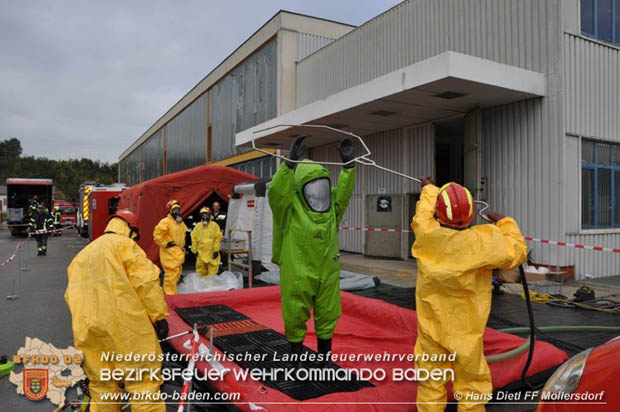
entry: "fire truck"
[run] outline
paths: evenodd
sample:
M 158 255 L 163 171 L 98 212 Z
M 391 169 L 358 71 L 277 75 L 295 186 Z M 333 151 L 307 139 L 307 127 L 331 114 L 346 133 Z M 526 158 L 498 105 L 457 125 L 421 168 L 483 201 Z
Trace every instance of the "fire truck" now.
M 52 179 L 28 178 L 7 178 L 7 223 L 12 235 L 16 236 L 26 231 L 32 214 L 38 204 L 42 204 L 49 209 L 52 207 L 52 201 L 54 188 Z
M 90 220 L 88 229 L 89 237 L 91 241 L 102 235 L 108 222 L 110 216 L 117 211 L 121 193 L 127 188 L 124 184 L 112 184 L 114 185 L 96 187 L 92 188 L 89 195 L 89 214 Z
M 79 233 L 83 237 L 89 237 L 89 224 L 90 220 L 89 211 L 89 194 L 93 188 L 102 186 L 102 183 L 90 182 L 85 182 L 80 185 L 78 204 L 77 217 L 77 225 Z

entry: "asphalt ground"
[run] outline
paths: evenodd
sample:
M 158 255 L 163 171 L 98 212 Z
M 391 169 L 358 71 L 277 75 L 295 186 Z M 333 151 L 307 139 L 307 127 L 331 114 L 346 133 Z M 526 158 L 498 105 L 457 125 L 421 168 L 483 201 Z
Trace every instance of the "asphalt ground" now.
M 12 237 L 8 230 L 0 230 L 0 263 L 9 257 L 20 240 L 25 242 L 22 249 L 30 267 L 29 271 L 22 271 L 19 266 L 25 262 L 18 256 L 12 262 L 0 269 L 0 354 L 5 354 L 12 358 L 20 347 L 24 346 L 26 337 L 37 338 L 60 349 L 73 345 L 70 313 L 64 300 L 64 292 L 67 284 L 66 269 L 72 259 L 88 242 L 72 231 L 67 229 L 60 237 L 49 237 L 47 256 L 36 256 L 36 239 L 23 237 Z M 0 410 L 13 412 L 52 411 L 55 407 L 48 399 L 34 402 L 16 393 L 16 386 L 10 382 L 8 376 L 0 378 Z M 7 300 L 6 296 L 12 293 L 17 279 L 16 294 L 20 297 L 16 300 Z M 21 367 L 16 367 L 15 371 L 21 371 Z

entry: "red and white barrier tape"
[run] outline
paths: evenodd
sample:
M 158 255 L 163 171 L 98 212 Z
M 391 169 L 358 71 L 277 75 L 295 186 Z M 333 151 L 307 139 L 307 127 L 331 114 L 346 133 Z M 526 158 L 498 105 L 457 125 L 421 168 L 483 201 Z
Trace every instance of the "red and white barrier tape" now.
M 612 248 L 579 244 L 535 238 L 525 236 L 524 240 L 546 244 L 568 247 L 579 249 L 584 249 L 588 250 L 605 252 L 620 253 L 620 248 Z M 379 228 L 369 227 L 365 228 L 361 227 L 354 227 L 342 226 L 341 230 L 360 231 L 385 232 L 408 233 L 413 231 L 410 230 L 401 229 Z
M 15 258 L 18 251 L 21 247 L 23 245 L 24 241 L 19 241 L 14 251 L 10 257 L 0 264 L 0 268 L 1 268 L 5 266 L 11 262 Z
M 28 231 L 28 236 L 30 237 L 35 235 L 44 234 L 55 233 L 66 230 L 70 229 L 74 229 L 75 228 L 72 224 L 72 226 L 66 226 L 59 229 L 45 230 L 40 230 L 29 232 Z
M 18 251 L 22 246 L 24 242 L 25 241 L 19 241 L 14 251 L 10 257 L 1 263 L 0 264 L 0 268 L 4 267 L 5 266 L 11 262 L 16 256 Z M 75 228 L 75 226 L 67 226 L 56 230 L 40 231 L 29 232 L 27 237 L 31 237 L 33 235 L 48 233 L 52 233 Z
M 388 232 L 407 233 L 412 231 L 410 230 L 401 229 L 397 228 L 393 229 L 387 228 L 379 228 L 369 227 L 365 228 L 359 227 L 350 227 L 345 226 L 341 227 L 342 230 L 361 231 L 371 231 L 384 232 Z
M 546 239 L 541 239 L 530 237 L 523 237 L 528 241 L 538 242 L 538 243 L 569 247 L 579 249 L 583 249 L 597 251 L 607 252 L 620 253 L 620 248 L 611 248 L 598 246 L 594 246 L 564 242 L 548 240 Z

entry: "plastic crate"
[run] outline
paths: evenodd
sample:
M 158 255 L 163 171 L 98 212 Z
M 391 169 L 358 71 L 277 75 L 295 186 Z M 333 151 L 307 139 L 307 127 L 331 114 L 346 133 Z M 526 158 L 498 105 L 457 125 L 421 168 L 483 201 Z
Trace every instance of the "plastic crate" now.
M 535 292 L 547 294 L 552 295 L 561 294 L 562 287 L 562 283 L 549 281 L 544 280 L 544 281 L 529 282 L 528 284 L 529 288 Z

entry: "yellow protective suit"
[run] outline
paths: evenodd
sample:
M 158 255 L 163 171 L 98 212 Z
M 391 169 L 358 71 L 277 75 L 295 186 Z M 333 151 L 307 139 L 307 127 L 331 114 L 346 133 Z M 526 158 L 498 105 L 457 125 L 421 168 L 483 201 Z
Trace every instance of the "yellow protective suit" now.
M 177 295 L 177 284 L 182 272 L 182 266 L 185 259 L 185 252 L 184 250 L 187 227 L 183 222 L 177 223 L 169 213 L 165 218 L 161 219 L 154 229 L 153 235 L 155 243 L 159 246 L 159 255 L 160 261 L 165 273 L 164 277 L 163 288 L 166 295 Z M 166 249 L 166 247 L 169 242 L 173 242 L 177 245 Z
M 459 411 L 485 410 L 484 405 L 492 394 L 492 383 L 489 369 L 484 357 L 482 336 L 490 313 L 492 290 L 492 272 L 493 268 L 508 269 L 516 267 L 526 259 L 527 248 L 516 222 L 511 218 L 507 217 L 494 224 L 477 225 L 463 230 L 458 230 L 442 227 L 434 217 L 435 205 L 439 189 L 431 184 L 424 186 L 411 226 L 415 234 L 415 242 L 412 248 L 412 255 L 417 259 L 418 273 L 416 288 L 416 308 L 418 320 L 418 335 L 414 350 L 416 354 L 445 354 L 456 353 L 456 360 L 452 362 L 415 361 L 415 367 L 429 370 L 451 368 L 454 372 L 453 389 L 463 394 L 463 399 L 458 406 Z M 417 402 L 428 402 L 417 406 L 419 411 L 443 411 L 447 399 L 446 382 L 429 380 L 418 382 Z
M 101 397 L 103 393 L 116 393 L 121 391 L 114 380 L 100 380 L 100 369 L 130 369 L 139 368 L 156 369 L 161 367 L 161 362 L 152 361 L 127 362 L 114 360 L 106 361 L 101 359 L 103 352 L 122 354 L 162 354 L 153 323 L 167 317 L 168 311 L 159 282 L 159 268 L 150 261 L 142 249 L 129 237 L 130 229 L 126 222 L 119 218 L 113 218 L 106 227 L 106 233 L 87 245 L 73 260 L 68 268 L 68 285 L 64 296 L 71 313 L 75 347 L 83 352 L 84 358 L 83 368 L 90 381 L 90 390 L 92 397 L 91 412 L 111 412 L 120 410 L 120 405 L 95 404 L 103 401 Z M 141 381 L 126 380 L 125 390 L 132 393 L 141 392 L 158 393 L 161 382 L 149 380 L 148 372 Z M 165 412 L 164 403 L 150 404 L 131 403 L 131 410 L 137 412 L 151 411 Z
M 196 271 L 202 276 L 206 276 L 217 275 L 220 263 L 220 256 L 214 259 L 213 256 L 214 252 L 219 252 L 222 236 L 218 223 L 210 221 L 206 226 L 201 222 L 197 223 L 191 233 L 192 245 L 192 252 L 197 253 L 196 264 Z

